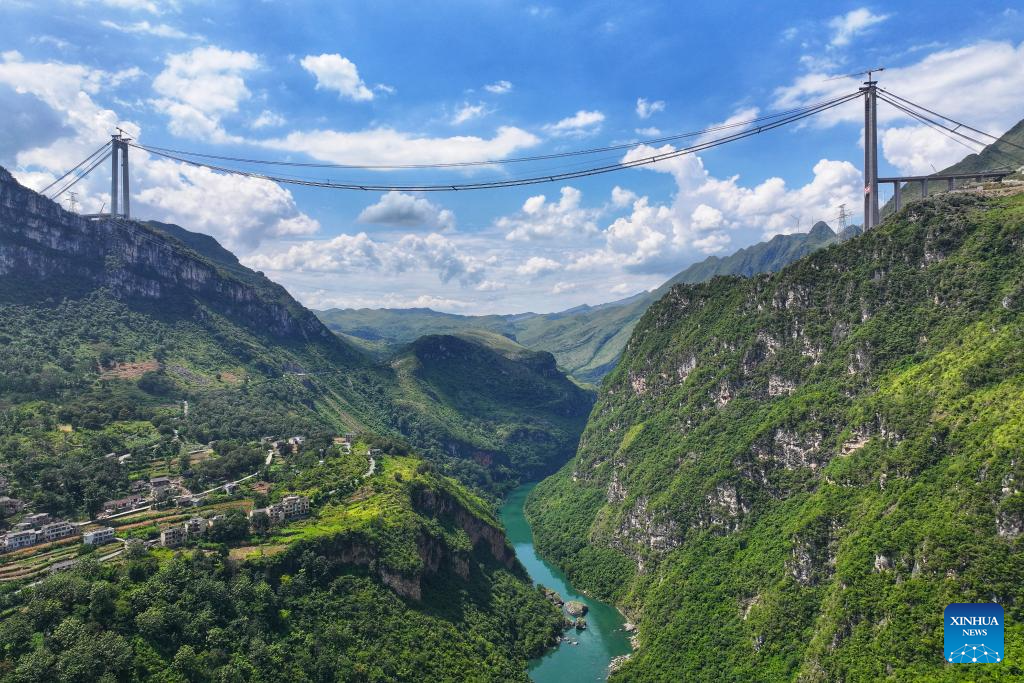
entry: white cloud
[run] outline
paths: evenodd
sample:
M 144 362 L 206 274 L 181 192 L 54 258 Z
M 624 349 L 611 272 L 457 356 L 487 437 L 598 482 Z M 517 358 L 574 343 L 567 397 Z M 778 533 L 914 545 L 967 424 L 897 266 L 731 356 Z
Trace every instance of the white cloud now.
M 498 81 L 484 86 L 485 90 L 493 94 L 505 94 L 509 92 L 514 88 L 511 82 L 507 80 L 500 80 Z
M 881 86 L 902 97 L 997 135 L 1007 130 L 1019 120 L 1024 107 L 1024 44 L 985 41 L 959 48 L 936 51 L 907 66 L 890 68 L 879 75 Z M 918 124 L 904 114 L 884 102 L 879 102 L 880 135 L 887 160 L 905 174 L 926 167 L 943 168 L 965 156 L 969 152 L 958 144 L 939 142 L 940 134 L 932 132 L 916 137 L 901 133 L 888 133 L 886 129 Z M 790 85 L 776 90 L 775 108 L 785 109 L 848 93 L 860 85 L 859 78 L 828 80 L 829 73 L 811 73 L 798 78 Z M 809 124 L 820 128 L 851 123 L 859 132 L 863 119 L 863 104 L 857 100 L 809 119 Z M 951 93 L 970 93 L 970 96 L 951 96 Z
M 163 23 L 153 24 L 146 20 L 142 20 L 137 22 L 120 24 L 110 20 L 102 20 L 100 25 L 119 32 L 153 36 L 161 38 L 203 40 L 203 36 L 196 34 L 190 34 Z
M 286 119 L 281 115 L 275 112 L 264 109 L 250 124 L 250 128 L 256 130 L 269 127 L 278 127 L 286 124 Z
M 296 131 L 283 138 L 266 140 L 257 143 L 271 149 L 305 153 L 318 160 L 334 163 L 365 164 L 449 163 L 504 158 L 516 150 L 537 145 L 541 140 L 529 132 L 513 127 L 500 127 L 494 137 L 488 139 L 474 136 L 457 136 L 442 138 L 421 136 L 388 128 L 351 132 L 328 130 Z
M 614 206 L 622 208 L 629 205 L 636 201 L 638 197 L 636 193 L 630 190 L 615 186 L 612 191 L 612 202 Z
M 660 129 L 656 127 L 645 127 L 643 128 L 636 128 L 635 131 L 636 134 L 647 138 L 659 137 L 662 133 Z
M 381 196 L 378 202 L 365 208 L 358 217 L 358 222 L 412 228 L 426 228 L 438 230 L 452 230 L 455 226 L 455 217 L 453 212 L 443 208 L 422 197 L 395 191 L 391 191 Z
M 789 188 L 781 178 L 770 178 L 752 188 L 741 185 L 738 176 L 722 179 L 711 176 L 698 155 L 683 155 L 645 168 L 672 175 L 676 185 L 675 195 L 669 204 L 653 203 L 649 197 L 635 197 L 616 187 L 612 195 L 612 204 L 621 205 L 632 199 L 632 212 L 615 220 L 599 234 L 605 243 L 601 247 L 576 252 L 567 268 L 574 271 L 606 271 L 614 267 L 637 273 L 670 273 L 678 271 L 682 265 L 704 255 L 721 252 L 733 243 L 733 234 L 741 234 L 744 240 L 767 238 L 775 234 L 794 231 L 809 218 L 830 218 L 841 202 L 853 207 L 860 196 L 860 171 L 848 162 L 822 160 L 814 165 L 814 179 L 804 186 Z M 673 147 L 666 145 L 660 148 L 642 146 L 626 154 L 624 161 L 671 152 Z
M 601 123 L 605 120 L 605 115 L 599 111 L 592 111 L 580 110 L 572 116 L 564 118 L 553 124 L 548 124 L 544 126 L 545 131 L 554 136 L 564 136 L 579 137 L 592 134 L 598 131 Z
M 482 292 L 487 292 L 502 291 L 507 289 L 507 283 L 490 280 L 484 280 L 475 287 L 476 290 Z
M 582 194 L 579 190 L 570 186 L 561 188 L 559 201 L 553 203 L 547 201 L 546 195 L 536 195 L 525 200 L 519 213 L 510 217 L 502 217 L 495 221 L 495 226 L 506 234 L 506 239 L 512 241 L 527 241 L 539 239 L 562 238 L 597 233 L 595 220 L 599 214 L 597 210 L 580 207 Z
M 550 291 L 551 294 L 558 295 L 578 290 L 581 286 L 581 284 L 577 282 L 568 282 L 560 281 L 553 285 Z
M 862 7 L 848 12 L 844 15 L 838 16 L 830 20 L 829 26 L 833 31 L 830 45 L 840 47 L 848 45 L 854 37 L 864 32 L 869 28 L 882 22 L 889 18 L 889 15 L 876 15 L 866 8 Z
M 368 101 L 374 99 L 374 93 L 363 81 L 360 77 L 356 66 L 353 62 L 339 54 L 322 54 L 318 56 L 309 55 L 303 58 L 300 63 L 303 68 L 314 75 L 317 81 L 316 89 L 322 89 L 333 90 L 342 96 L 357 101 Z
M 487 113 L 485 105 L 480 103 L 473 105 L 465 103 L 452 115 L 451 122 L 454 125 L 458 125 L 474 119 L 480 118 Z
M 666 105 L 664 101 L 660 100 L 654 101 L 648 101 L 646 98 L 640 97 L 637 99 L 635 111 L 638 117 L 642 119 L 646 119 L 657 112 L 663 111 Z
M 153 88 L 162 97 L 151 102 L 155 107 L 170 117 L 169 129 L 176 135 L 220 142 L 239 140 L 224 131 L 220 122 L 223 116 L 237 111 L 240 103 L 251 96 L 243 77 L 245 73 L 255 70 L 260 66 L 259 58 L 250 52 L 225 50 L 217 47 L 198 47 L 190 52 L 170 55 L 165 62 L 165 68 L 153 81 Z
M 516 268 L 517 274 L 531 278 L 537 277 L 557 271 L 563 268 L 563 265 L 552 259 L 544 257 L 533 256 Z
M 455 242 L 440 234 L 432 233 L 425 236 L 406 234 L 396 241 L 386 242 L 373 240 L 364 231 L 355 235 L 342 234 L 326 240 L 311 240 L 297 243 L 276 252 L 254 254 L 245 259 L 250 266 L 271 271 L 334 273 L 379 272 L 394 274 L 415 270 L 434 272 L 442 283 L 457 282 L 466 287 L 483 283 L 486 270 L 485 265 L 461 249 Z
M 134 148 L 130 153 L 133 179 L 133 214 L 181 224 L 187 228 L 207 232 L 220 240 L 230 249 L 249 249 L 265 240 L 286 236 L 311 234 L 319 228 L 317 222 L 299 211 L 291 194 L 277 185 L 256 179 L 222 175 L 168 160 L 158 160 Z M 29 187 L 42 188 L 93 151 L 100 140 L 108 139 L 111 130 L 120 124 L 132 138 L 140 139 L 142 132 L 138 125 L 97 104 L 91 97 L 125 74 L 105 72 L 80 65 L 55 62 L 26 62 L 17 53 L 4 53 L 0 58 L 0 83 L 20 93 L 34 96 L 50 108 L 61 123 L 59 136 L 35 147 L 32 139 L 26 139 L 22 148 L 16 152 L 14 174 Z M 83 211 L 96 212 L 109 204 L 109 176 L 95 171 L 77 186 Z

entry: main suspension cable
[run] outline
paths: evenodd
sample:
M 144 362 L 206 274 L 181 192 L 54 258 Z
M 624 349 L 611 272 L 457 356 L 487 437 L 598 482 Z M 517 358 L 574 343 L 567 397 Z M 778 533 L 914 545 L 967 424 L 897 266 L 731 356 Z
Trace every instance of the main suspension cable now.
M 305 162 L 296 162 L 238 157 L 188 151 L 155 146 L 144 146 L 147 151 L 185 157 L 194 157 L 249 164 L 311 168 L 361 169 L 372 170 L 437 169 L 498 165 L 539 161 L 625 150 L 637 147 L 657 145 L 739 127 L 743 127 L 808 111 L 835 101 L 827 100 L 792 109 L 735 122 L 725 123 L 699 130 L 614 145 L 533 156 L 469 161 L 410 164 L 348 164 Z
M 501 188 L 556 182 L 607 173 L 652 164 L 715 147 L 781 127 L 820 113 L 860 97 L 859 91 L 811 107 L 800 109 L 796 113 L 760 126 L 694 145 L 642 158 L 573 171 L 512 179 L 455 184 L 409 184 L 403 185 L 305 180 L 242 170 L 198 161 L 133 142 L 127 144 L 155 155 L 214 171 L 261 179 L 284 184 L 335 189 L 383 192 L 390 191 L 414 191 L 423 192 L 460 191 Z

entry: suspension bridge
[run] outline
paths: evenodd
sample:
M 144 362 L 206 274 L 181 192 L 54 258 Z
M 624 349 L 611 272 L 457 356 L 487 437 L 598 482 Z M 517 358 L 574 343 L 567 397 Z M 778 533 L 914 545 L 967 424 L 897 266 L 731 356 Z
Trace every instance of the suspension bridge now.
M 870 230 L 880 222 L 879 185 L 892 183 L 895 209 L 902 205 L 902 189 L 910 183 L 920 183 L 922 196 L 927 196 L 929 183 L 946 181 L 948 189 L 955 189 L 957 181 L 1001 180 L 1019 167 L 1024 147 L 963 123 L 881 88 L 873 75 L 885 69 L 881 67 L 848 76 L 868 76 L 857 90 L 823 101 L 767 115 L 693 131 L 620 144 L 532 156 L 439 163 L 379 164 L 333 164 L 238 157 L 145 145 L 133 139 L 121 129 L 78 164 L 41 191 L 56 200 L 110 158 L 111 162 L 110 212 L 89 215 L 97 219 L 131 219 L 129 148 L 207 170 L 288 185 L 350 191 L 454 192 L 506 188 L 560 182 L 641 167 L 700 152 L 791 125 L 861 98 L 864 102 L 863 227 Z M 975 152 L 996 143 L 1017 149 L 1017 159 L 993 147 L 996 153 L 1009 161 L 1009 166 L 971 173 L 921 176 L 878 177 L 878 100 Z M 418 182 L 395 184 L 309 177 L 312 172 L 425 171 L 448 169 L 489 169 L 554 163 L 559 165 L 491 179 L 456 183 Z M 287 175 L 281 168 L 304 171 L 307 176 Z M 655 146 L 674 144 L 683 144 L 658 153 Z

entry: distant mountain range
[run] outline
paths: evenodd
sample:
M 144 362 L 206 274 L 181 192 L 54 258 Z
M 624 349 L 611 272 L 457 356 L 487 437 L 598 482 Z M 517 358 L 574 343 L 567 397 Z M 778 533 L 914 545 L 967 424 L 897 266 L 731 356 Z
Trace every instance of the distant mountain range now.
M 718 275 L 751 275 L 764 272 L 773 272 L 806 255 L 859 234 L 859 227 L 851 226 L 838 236 L 825 222 L 818 222 L 809 232 L 775 236 L 770 240 L 747 247 L 725 257 L 712 256 L 685 269 L 655 290 L 597 306 L 582 305 L 559 313 L 471 316 L 443 313 L 427 309 L 332 309 L 315 312 L 329 328 L 354 342 L 379 351 L 393 345 L 406 344 L 423 335 L 452 333 L 470 330 L 486 330 L 512 339 L 528 348 L 552 353 L 561 368 L 583 382 L 597 382 L 615 366 L 634 327 L 647 308 L 675 284 L 704 282 Z

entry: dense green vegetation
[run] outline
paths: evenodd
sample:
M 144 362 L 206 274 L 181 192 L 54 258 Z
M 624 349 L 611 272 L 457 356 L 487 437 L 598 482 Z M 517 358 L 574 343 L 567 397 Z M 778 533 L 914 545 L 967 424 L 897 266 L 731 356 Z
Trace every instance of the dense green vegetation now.
M 316 312 L 327 326 L 348 340 L 377 354 L 385 354 L 388 346 L 403 345 L 425 335 L 452 334 L 474 330 L 484 330 L 508 337 L 530 349 L 551 352 L 560 367 L 581 381 L 598 383 L 615 366 L 635 325 L 645 310 L 674 284 L 703 282 L 717 275 L 749 275 L 774 271 L 816 250 L 856 234 L 855 227 L 838 237 L 825 223 L 819 223 L 807 234 L 777 235 L 768 241 L 750 246 L 725 257 L 712 256 L 685 269 L 656 290 L 598 306 L 580 306 L 560 313 L 470 316 L 441 313 L 427 309 L 334 309 Z
M 526 474 L 548 471 L 570 456 L 592 399 L 557 371 L 549 355 L 518 351 L 499 339 L 473 339 L 471 360 L 481 365 L 463 389 L 431 364 L 447 360 L 411 352 L 412 365 L 402 374 L 333 334 L 280 287 L 242 265 L 212 239 L 169 225 L 86 221 L 20 187 L 0 168 L 0 469 L 6 494 L 26 502 L 29 511 L 80 519 L 94 516 L 107 500 L 126 495 L 136 481 L 171 474 L 194 493 L 253 473 L 241 492 L 214 490 L 194 508 L 175 508 L 170 500 L 110 522 L 120 538 L 154 542 L 160 531 L 196 515 L 218 520 L 178 550 L 134 544 L 120 557 L 118 541 L 98 550 L 69 538 L 4 555 L 0 570 L 0 681 L 452 680 L 526 680 L 525 659 L 540 654 L 562 629 L 562 614 L 527 582 L 488 504 L 442 473 L 452 471 L 490 495 Z M 273 523 L 264 514 L 245 519 L 244 511 L 278 501 L 288 492 L 308 496 L 310 515 Z M 521 382 L 519 402 L 497 410 L 497 375 Z M 266 460 L 271 440 L 304 436 L 303 447 Z M 335 436 L 358 432 L 357 453 L 344 453 Z M 527 451 L 530 438 L 552 450 Z M 26 512 L 0 522 L 4 532 Z M 442 419 L 431 414 L 430 405 L 446 410 Z M 414 449 L 433 463 L 410 456 Z
M 279 286 L 245 267 L 212 238 L 156 222 L 115 224 L 109 232 L 48 202 L 38 202 L 0 169 L 0 188 L 7 202 L 0 215 L 0 257 L 6 259 L 0 285 L 0 432 L 0 467 L 11 471 L 12 493 L 61 514 L 94 509 L 95 503 L 124 492 L 127 481 L 104 456 L 110 453 L 176 453 L 180 442 L 199 443 L 302 435 L 321 441 L 346 430 L 406 437 L 422 456 L 493 497 L 522 481 L 549 473 L 571 457 L 592 399 L 557 371 L 547 355 L 508 350 L 515 345 L 497 336 L 473 337 L 464 360 L 472 371 L 450 372 L 455 359 L 422 352 L 422 343 L 390 364 L 333 334 Z M 39 237 L 25 228 L 30 217 L 50 231 Z M 211 472 L 196 472 L 203 483 L 228 472 L 218 465 Z M 521 400 L 504 402 L 514 392 Z
M 616 602 L 640 624 L 640 647 L 614 680 L 1017 680 L 1024 674 L 1022 495 L 1024 454 L 1024 196 L 993 198 L 948 195 L 913 204 L 869 234 L 809 256 L 773 275 L 716 278 L 705 284 L 677 286 L 646 312 L 616 369 L 605 382 L 575 460 L 536 488 L 526 507 L 540 551 L 564 567 L 575 585 Z M 974 668 L 942 665 L 942 613 L 946 603 L 992 601 L 1004 605 L 1007 622 L 1006 660 L 1000 665 Z
M 315 681 L 526 680 L 524 661 L 541 653 L 561 630 L 562 614 L 522 578 L 521 571 L 505 554 L 496 558 L 487 542 L 474 544 L 471 535 L 489 527 L 500 534 L 482 501 L 419 466 L 414 458 L 388 457 L 386 469 L 358 497 L 333 501 L 320 495 L 328 484 L 315 477 L 312 494 L 326 501 L 314 517 L 271 532 L 260 546 L 242 546 L 250 555 L 243 561 L 231 559 L 225 542 L 259 543 L 259 531 L 250 539 L 247 527 L 222 523 L 197 550 L 151 552 L 134 545 L 122 564 L 101 564 L 90 555 L 68 571 L 0 599 L 6 611 L 0 625 L 0 681 L 156 680 L 161 681 Z M 445 506 L 429 506 L 425 501 L 449 501 Z M 389 588 L 383 578 L 399 586 L 400 594 Z M 291 482 L 309 481 L 309 472 Z
M 592 404 L 592 394 L 569 381 L 556 367 L 551 353 L 531 351 L 499 335 L 485 332 L 466 332 L 455 335 L 432 335 L 419 338 L 391 362 L 401 387 L 400 405 L 407 410 L 409 422 L 401 427 L 404 434 L 422 447 L 457 455 L 454 466 L 460 478 L 489 491 L 508 491 L 520 482 L 544 477 L 572 457 Z

